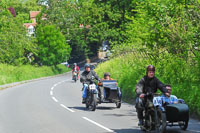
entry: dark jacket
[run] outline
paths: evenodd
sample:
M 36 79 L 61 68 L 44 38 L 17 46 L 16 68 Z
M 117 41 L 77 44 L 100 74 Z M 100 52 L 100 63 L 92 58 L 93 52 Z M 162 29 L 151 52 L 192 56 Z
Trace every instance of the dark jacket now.
M 147 92 L 152 93 L 156 93 L 158 88 L 159 89 L 160 89 L 161 92 L 164 93 L 168 92 L 165 86 L 160 80 L 155 77 L 151 78 L 149 78 L 146 76 L 145 76 L 137 83 L 136 88 L 136 93 L 138 97 L 141 93 L 142 93 L 146 94 Z
M 80 81 L 82 83 L 90 84 L 90 82 L 92 78 L 93 75 L 95 79 L 99 81 L 101 80 L 99 78 L 95 71 L 91 70 L 90 71 L 90 72 L 85 71 L 81 74 Z

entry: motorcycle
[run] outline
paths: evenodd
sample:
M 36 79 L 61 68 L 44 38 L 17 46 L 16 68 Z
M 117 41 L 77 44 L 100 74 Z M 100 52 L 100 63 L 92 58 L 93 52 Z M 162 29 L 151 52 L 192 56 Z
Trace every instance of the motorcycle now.
M 87 95 L 86 99 L 86 103 L 84 104 L 86 104 L 86 108 L 87 108 L 92 111 L 95 111 L 96 110 L 97 102 L 97 87 L 94 81 L 94 77 L 92 77 L 92 81 L 91 79 L 90 84 L 88 84 Z
M 74 75 L 73 79 L 76 83 L 77 79 L 77 71 L 74 71 Z
M 143 117 L 144 115 L 143 123 L 144 124 L 140 126 L 140 127 L 142 131 L 148 131 L 146 132 L 154 130 L 158 133 L 162 133 L 166 131 L 167 122 L 166 121 L 166 115 L 165 110 L 164 108 L 159 106 L 155 106 L 155 103 L 152 102 L 154 102 L 153 99 L 155 95 L 152 93 L 147 93 L 144 98 L 146 104 L 144 106 Z

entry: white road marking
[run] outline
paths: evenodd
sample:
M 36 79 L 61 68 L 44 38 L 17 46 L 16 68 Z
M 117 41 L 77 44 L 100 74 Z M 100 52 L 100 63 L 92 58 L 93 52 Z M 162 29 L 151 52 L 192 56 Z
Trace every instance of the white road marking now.
M 57 83 L 53 85 L 53 86 L 50 91 L 50 95 L 51 95 L 53 100 L 56 102 L 58 102 L 58 100 L 53 96 L 53 92 L 54 88 L 55 87 L 60 84 L 69 80 L 64 80 L 62 81 Z M 60 106 L 66 109 L 71 112 L 75 112 L 75 111 L 69 108 L 62 104 L 60 104 Z
M 58 100 L 54 97 L 51 98 L 56 102 L 58 102 Z
M 53 91 L 51 89 L 50 93 L 51 97 L 53 95 Z
M 59 105 L 71 112 L 76 112 L 71 109 L 62 104 Z
M 56 84 L 55 83 L 53 87 L 56 87 L 58 85 Z
M 100 124 L 96 123 L 96 122 L 91 120 L 86 117 L 81 117 L 84 119 L 102 128 L 108 131 L 109 132 L 114 132 L 114 131 L 108 128 L 103 126 Z

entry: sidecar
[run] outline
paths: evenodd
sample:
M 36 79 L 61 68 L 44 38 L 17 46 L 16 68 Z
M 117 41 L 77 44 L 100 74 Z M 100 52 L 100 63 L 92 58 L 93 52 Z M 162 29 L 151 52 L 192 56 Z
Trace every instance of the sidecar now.
M 160 108 L 164 114 L 163 115 L 165 114 L 167 126 L 179 126 L 182 130 L 186 130 L 188 126 L 189 118 L 189 108 L 187 104 L 185 104 L 184 100 L 180 99 L 179 98 L 178 103 L 172 104 L 164 103 L 164 102 L 160 96 L 156 97 L 154 97 L 153 102 L 154 106 L 160 107 Z
M 101 100 L 100 98 L 99 103 L 115 103 L 117 108 L 120 108 L 121 106 L 121 101 L 122 95 L 119 87 L 117 87 L 117 83 L 116 80 L 102 80 L 102 86 L 99 86 L 99 91 L 101 92 L 99 97 L 101 97 Z
M 171 126 L 179 126 L 182 130 L 186 130 L 188 126 L 189 118 L 189 108 L 187 104 L 183 103 L 180 103 L 176 104 L 169 104 L 165 106 L 166 114 L 167 122 L 169 123 L 166 125 Z

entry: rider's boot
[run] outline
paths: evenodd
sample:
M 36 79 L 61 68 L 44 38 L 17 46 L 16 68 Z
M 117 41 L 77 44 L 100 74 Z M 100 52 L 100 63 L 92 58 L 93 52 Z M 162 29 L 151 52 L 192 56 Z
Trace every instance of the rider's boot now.
M 86 103 L 86 99 L 84 97 L 82 100 L 82 103 Z
M 143 119 L 139 119 L 138 126 L 142 126 L 143 124 Z

